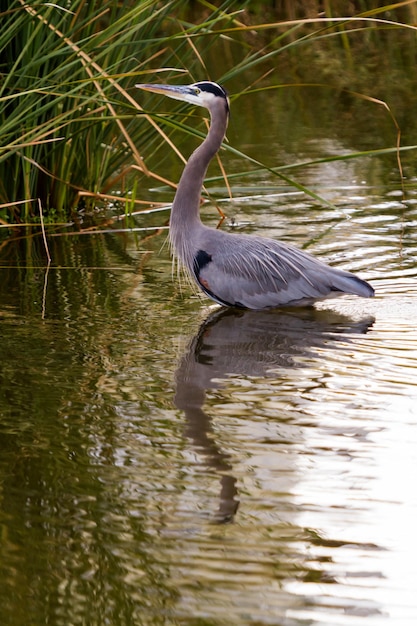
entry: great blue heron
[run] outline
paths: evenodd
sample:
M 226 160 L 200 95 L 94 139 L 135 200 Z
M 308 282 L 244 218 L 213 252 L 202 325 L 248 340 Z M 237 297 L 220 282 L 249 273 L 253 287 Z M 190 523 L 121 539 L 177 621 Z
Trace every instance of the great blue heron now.
M 211 124 L 206 138 L 190 157 L 184 169 L 174 198 L 170 219 L 170 239 L 174 253 L 203 292 L 220 305 L 257 310 L 282 306 L 309 305 L 319 300 L 347 293 L 365 297 L 374 296 L 374 290 L 367 282 L 348 272 L 330 267 L 309 254 L 289 245 L 271 239 L 248 235 L 230 233 L 205 226 L 200 219 L 199 211 L 201 190 L 208 165 L 219 149 L 225 136 L 229 117 L 229 101 L 226 91 L 218 84 L 206 80 L 186 86 L 178 86 L 151 84 L 140 84 L 135 87 L 207 108 L 211 116 Z

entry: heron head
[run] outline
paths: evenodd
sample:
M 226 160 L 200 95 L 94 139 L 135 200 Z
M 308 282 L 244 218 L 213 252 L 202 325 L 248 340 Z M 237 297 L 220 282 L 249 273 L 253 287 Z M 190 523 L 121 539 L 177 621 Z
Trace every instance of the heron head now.
M 196 105 L 204 107 L 210 110 L 217 102 L 224 101 L 228 113 L 229 111 L 229 99 L 226 90 L 218 84 L 210 81 L 201 81 L 188 86 L 178 85 L 140 84 L 134 85 L 138 88 L 148 91 L 168 96 L 168 97 Z

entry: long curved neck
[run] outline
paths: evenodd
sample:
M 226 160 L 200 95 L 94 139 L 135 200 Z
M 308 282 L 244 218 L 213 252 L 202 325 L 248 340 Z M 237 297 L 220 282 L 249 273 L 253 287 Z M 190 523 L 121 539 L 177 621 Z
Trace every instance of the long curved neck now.
M 175 196 L 170 217 L 170 240 L 176 253 L 183 261 L 186 254 L 187 233 L 194 226 L 201 223 L 199 213 L 201 191 L 208 165 L 219 149 L 224 138 L 228 121 L 228 112 L 225 104 L 221 101 L 211 113 L 211 122 L 208 134 L 204 141 L 191 155 L 182 173 Z

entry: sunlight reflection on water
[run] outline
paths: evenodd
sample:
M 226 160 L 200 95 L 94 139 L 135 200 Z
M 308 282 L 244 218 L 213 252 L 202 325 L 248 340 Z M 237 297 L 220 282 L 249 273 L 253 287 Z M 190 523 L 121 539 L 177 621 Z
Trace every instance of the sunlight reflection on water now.
M 329 314 L 329 327 L 306 326 L 299 334 L 300 345 L 310 353 L 299 361 L 295 341 L 281 343 L 272 323 L 270 336 L 267 323 L 244 324 L 241 318 L 233 341 L 233 324 L 222 333 L 212 327 L 194 340 L 199 349 L 194 366 L 187 360 L 186 388 L 181 374 L 177 383 L 190 404 L 191 414 L 195 409 L 193 388 L 219 388 L 221 368 L 226 373 L 241 372 L 237 380 L 233 375 L 223 380 L 222 391 L 207 399 L 206 407 L 216 421 L 216 439 L 232 460 L 234 450 L 240 450 L 238 463 L 230 461 L 228 469 L 238 479 L 225 513 L 229 518 L 237 493 L 250 494 L 250 504 L 243 494 L 238 516 L 240 526 L 248 533 L 238 555 L 224 546 L 231 568 L 239 571 L 242 560 L 246 565 L 243 572 L 231 574 L 223 593 L 224 573 L 214 554 L 209 557 L 218 576 L 199 570 L 195 573 L 204 592 L 197 595 L 200 603 L 228 604 L 229 618 L 244 621 L 244 606 L 249 594 L 260 594 L 268 612 L 251 607 L 250 618 L 272 624 L 279 614 L 298 624 L 303 618 L 317 623 L 350 624 L 348 616 L 403 619 L 407 622 L 407 605 L 414 614 L 410 599 L 415 589 L 415 565 L 406 556 L 408 550 L 400 547 L 404 538 L 408 547 L 413 545 L 413 523 L 400 523 L 415 518 L 416 500 L 410 497 L 409 477 L 415 464 L 416 415 L 415 398 L 409 396 L 408 381 L 386 381 L 385 359 L 393 364 L 377 323 L 355 324 L 359 332 L 365 332 L 368 324 L 372 326 L 369 335 L 351 335 L 352 329 L 344 327 L 341 335 L 334 313 L 321 311 L 323 323 Z M 294 572 L 285 555 L 273 557 L 273 528 L 281 528 L 297 562 Z M 261 568 L 263 547 L 269 554 L 268 565 L 285 571 L 279 595 L 271 577 Z M 401 368 L 416 357 L 409 344 L 409 351 L 397 365 Z M 280 317 L 285 338 L 291 336 L 288 321 Z M 386 592 L 393 592 L 394 606 L 386 610 Z M 266 344 L 280 363 L 268 363 Z M 251 371 L 251 354 L 263 356 L 262 361 L 254 357 L 255 371 Z M 192 604 L 192 609 L 202 616 L 203 608 Z M 257 565 L 248 568 L 255 550 Z M 244 584 L 245 596 L 238 593 L 238 584 Z M 258 378 L 262 368 L 268 380 Z M 243 361 L 236 369 L 237 354 Z M 187 417 L 187 404 L 180 403 Z
M 323 571 L 323 565 L 316 573 L 322 583 L 348 580 L 384 578 L 380 570 L 381 553 L 387 550 L 387 537 L 368 533 L 374 510 L 366 520 L 363 511 L 374 497 L 369 487 L 378 475 L 373 475 L 374 460 L 371 455 L 376 435 L 385 429 L 385 419 L 392 419 L 390 402 L 396 404 L 395 394 L 403 392 L 401 385 L 393 390 L 386 385 L 383 358 L 386 347 L 378 351 L 378 323 L 368 316 L 364 321 L 351 322 L 324 308 L 310 320 L 280 316 L 278 322 L 266 314 L 263 321 L 260 314 L 240 316 L 239 325 L 231 315 L 219 321 L 231 322 L 221 334 L 217 325 L 201 331 L 194 341 L 199 347 L 196 356 L 191 349 L 187 365 L 190 370 L 181 382 L 181 397 L 188 399 L 177 404 L 187 413 L 187 400 L 192 414 L 195 409 L 193 389 L 224 388 L 206 401 L 208 409 L 213 408 L 218 433 L 227 432 L 226 440 L 219 434 L 225 449 L 246 449 L 247 462 L 242 460 L 234 470 L 238 485 L 243 484 L 243 492 L 249 491 L 256 514 L 257 533 L 267 510 L 265 523 L 273 524 L 278 518 L 268 510 L 267 502 L 280 501 L 280 520 L 284 503 L 292 511 L 287 532 L 293 533 L 295 523 L 301 536 L 309 528 L 320 529 L 325 552 L 320 556 L 314 545 L 304 544 L 309 556 L 302 559 L 303 564 L 334 562 Z M 359 593 L 344 604 L 340 598 L 329 604 L 348 614 L 374 615 L 383 614 L 382 604 L 370 595 Z M 230 517 L 237 491 L 234 482 L 231 498 L 225 516 Z M 370 569 L 356 571 L 356 562 L 366 560 Z M 308 593 L 300 583 L 289 584 L 288 589 Z M 309 584 L 308 598 L 316 593 L 314 585 Z M 352 331 L 362 333 L 370 326 L 369 335 L 352 335 Z M 366 310 L 378 311 L 378 304 L 372 303 Z M 255 471 L 256 485 L 249 479 Z M 367 529 L 357 536 L 356 528 Z M 255 509 L 258 501 L 262 503 L 261 510 Z M 374 557 L 379 564 L 374 571 Z M 268 379 L 259 378 L 262 371 Z M 395 409 L 404 412 L 402 404 Z M 268 590 L 261 591 L 266 599 Z

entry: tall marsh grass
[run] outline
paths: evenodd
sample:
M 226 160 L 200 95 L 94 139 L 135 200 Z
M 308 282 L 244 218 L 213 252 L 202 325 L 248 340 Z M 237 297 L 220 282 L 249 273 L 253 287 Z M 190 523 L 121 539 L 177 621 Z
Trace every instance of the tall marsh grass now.
M 359 2 L 354 19 L 349 16 L 342 17 L 342 2 L 324 2 L 325 14 L 319 12 L 322 3 L 309 3 L 308 15 L 303 2 L 288 3 L 287 20 L 277 22 L 274 4 L 226 0 L 217 6 L 203 0 L 191 4 L 182 0 L 159 2 L 148 0 L 131 0 L 127 2 L 78 0 L 51 3 L 38 0 L 11 0 L 0 13 L 0 224 L 32 221 L 42 205 L 44 219 L 54 220 L 65 217 L 96 195 L 111 196 L 115 186 L 126 185 L 138 171 L 164 181 L 159 171 L 149 171 L 141 154 L 142 148 L 158 150 L 164 141 L 170 149 L 177 150 L 168 137 L 172 125 L 192 133 L 186 125 L 147 115 L 138 104 L 131 89 L 135 82 L 154 80 L 157 72 L 165 82 L 185 72 L 184 80 L 194 80 L 207 77 L 240 85 L 242 90 L 254 84 L 259 88 L 272 88 L 267 78 L 281 56 L 283 66 L 291 60 L 291 54 L 303 49 L 315 52 L 315 58 L 325 55 L 324 66 L 334 64 L 337 53 L 341 64 L 348 69 L 353 37 L 368 47 L 372 37 L 382 48 L 375 34 L 402 28 L 416 38 L 411 21 L 416 11 L 416 2 L 402 2 L 385 6 L 373 1 L 365 12 L 359 13 L 364 3 Z M 262 5 L 270 20 L 262 22 Z
M 11 0 L 8 9 L 0 13 L 0 46 L 2 79 L 0 89 L 0 203 L 9 207 L 3 207 L 3 219 L 19 218 L 27 221 L 36 212 L 37 198 L 41 200 L 45 213 L 66 212 L 81 201 L 83 191 L 92 193 L 105 190 L 112 176 L 123 170 L 127 162 L 146 170 L 136 145 L 140 145 L 144 127 L 134 123 L 136 111 L 131 112 L 135 104 L 127 89 L 153 55 L 155 64 L 161 51 L 156 42 L 176 2 L 157 3 L 147 0 L 120 3 L 113 0 L 98 2 L 78 0 L 63 4 L 18 0 Z M 25 200 L 24 204 L 13 204 L 20 200 Z

